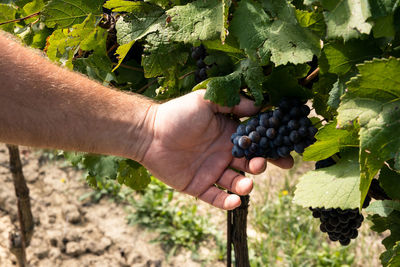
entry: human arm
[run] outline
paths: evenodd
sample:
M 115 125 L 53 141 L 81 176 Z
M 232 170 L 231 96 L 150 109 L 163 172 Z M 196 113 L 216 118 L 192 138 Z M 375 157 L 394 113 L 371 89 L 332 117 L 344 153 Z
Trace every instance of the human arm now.
M 251 115 L 259 111 L 250 100 L 244 99 L 234 108 L 221 107 L 204 99 L 204 89 L 165 103 L 160 104 L 136 94 L 128 94 L 105 87 L 80 75 L 54 65 L 46 59 L 0 34 L 0 80 L 0 140 L 4 142 L 39 147 L 46 147 L 120 156 L 133 159 L 145 165 L 156 177 L 178 190 L 194 196 L 219 208 L 232 209 L 241 204 L 238 195 L 230 195 L 214 186 L 216 184 L 240 195 L 249 194 L 253 185 L 252 180 L 236 173 L 232 168 L 252 173 L 261 173 L 265 168 L 265 160 L 261 158 L 253 158 L 250 162 L 244 159 L 234 159 L 231 154 L 230 136 L 235 130 L 237 124 L 222 113 L 234 113 L 240 116 Z M 293 164 L 292 159 L 284 159 L 274 163 L 286 168 Z

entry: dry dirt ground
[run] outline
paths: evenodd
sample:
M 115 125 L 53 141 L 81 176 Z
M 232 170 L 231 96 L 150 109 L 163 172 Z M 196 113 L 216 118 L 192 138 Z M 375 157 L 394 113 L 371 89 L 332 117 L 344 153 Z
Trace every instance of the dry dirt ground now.
M 39 152 L 26 148 L 20 148 L 24 174 L 30 189 L 31 202 L 35 225 L 34 234 L 30 245 L 27 249 L 27 256 L 30 266 L 59 266 L 78 267 L 136 266 L 140 267 L 173 266 L 202 266 L 198 263 L 191 260 L 189 252 L 180 252 L 178 256 L 170 257 L 166 263 L 165 253 L 159 245 L 149 242 L 155 238 L 155 234 L 136 227 L 128 226 L 125 219 L 126 215 L 122 205 L 103 199 L 99 203 L 81 202 L 78 198 L 91 190 L 81 178 L 83 174 L 70 167 L 64 167 L 57 163 L 42 163 Z M 5 145 L 0 144 L 0 267 L 16 266 L 15 258 L 8 250 L 8 236 L 17 224 L 16 201 L 12 179 L 8 167 L 8 151 Z

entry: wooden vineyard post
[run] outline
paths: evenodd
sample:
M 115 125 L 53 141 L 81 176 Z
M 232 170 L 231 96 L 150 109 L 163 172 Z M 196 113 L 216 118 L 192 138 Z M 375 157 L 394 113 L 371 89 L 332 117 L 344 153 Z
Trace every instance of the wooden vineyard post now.
M 233 211 L 228 211 L 227 226 L 228 231 L 227 236 L 227 266 L 231 267 L 231 250 L 233 245 L 235 256 L 235 267 L 250 267 L 247 240 L 247 218 L 249 202 L 249 195 L 246 196 L 240 196 L 241 200 L 241 205 Z
M 10 233 L 9 239 L 10 245 L 10 251 L 16 256 L 19 266 L 23 267 L 27 266 L 26 251 L 26 247 L 29 246 L 31 238 L 33 234 L 34 225 L 30 202 L 29 191 L 23 174 L 21 161 L 20 159 L 18 146 L 12 145 L 6 145 L 9 151 L 10 165 L 10 170 L 12 174 L 15 191 L 17 199 L 18 215 L 19 224 L 20 228 L 20 232 Z

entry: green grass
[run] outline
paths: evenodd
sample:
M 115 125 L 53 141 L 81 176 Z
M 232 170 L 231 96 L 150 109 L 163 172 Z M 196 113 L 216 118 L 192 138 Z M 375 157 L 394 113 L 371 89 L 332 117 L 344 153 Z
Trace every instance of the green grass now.
M 129 201 L 132 207 L 127 218 L 130 224 L 136 224 L 149 229 L 154 230 L 158 233 L 158 237 L 153 241 L 160 243 L 169 255 L 173 255 L 179 248 L 186 248 L 192 251 L 192 257 L 199 260 L 203 260 L 201 256 L 198 252 L 200 246 L 207 246 L 210 240 L 217 246 L 216 255 L 205 255 L 204 259 L 209 258 L 216 260 L 220 260 L 224 258 L 225 246 L 221 233 L 217 231 L 216 227 L 209 222 L 208 216 L 199 216 L 197 212 L 197 203 L 181 203 L 174 198 L 174 190 L 173 190 L 157 180 L 153 179 L 149 186 L 140 197 L 130 199 Z

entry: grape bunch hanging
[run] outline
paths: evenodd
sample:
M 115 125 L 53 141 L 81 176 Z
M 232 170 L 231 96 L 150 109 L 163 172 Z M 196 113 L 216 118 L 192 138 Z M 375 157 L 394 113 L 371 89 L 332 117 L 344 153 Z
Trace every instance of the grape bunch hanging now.
M 350 243 L 351 239 L 355 239 L 358 235 L 358 229 L 361 225 L 364 219 L 363 215 L 360 213 L 358 208 L 354 209 L 328 208 L 329 209 L 321 208 L 310 208 L 313 218 L 319 218 L 321 223 L 320 228 L 321 231 L 328 234 L 330 241 L 339 241 L 341 245 L 345 246 Z M 331 157 L 324 160 L 318 161 L 316 164 L 316 169 L 325 168 L 333 165 L 336 163 Z M 367 196 L 362 207 L 365 208 L 370 204 L 371 198 Z
M 191 56 L 196 62 L 197 69 L 195 72 L 195 79 L 196 83 L 199 83 L 207 79 L 207 72 L 206 72 L 208 67 L 204 60 L 207 55 L 205 47 L 201 45 L 197 47 L 193 47 L 192 50 Z
M 310 108 L 305 103 L 298 99 L 292 98 L 283 98 L 276 109 L 261 113 L 254 117 L 248 120 L 246 124 L 239 125 L 235 133 L 231 136 L 231 140 L 234 145 L 232 149 L 232 155 L 237 158 L 243 158 L 250 159 L 256 157 L 262 157 L 272 159 L 284 158 L 289 156 L 290 152 L 294 150 L 298 153 L 303 153 L 305 148 L 314 143 L 317 130 L 312 124 L 308 116 L 310 112 Z

